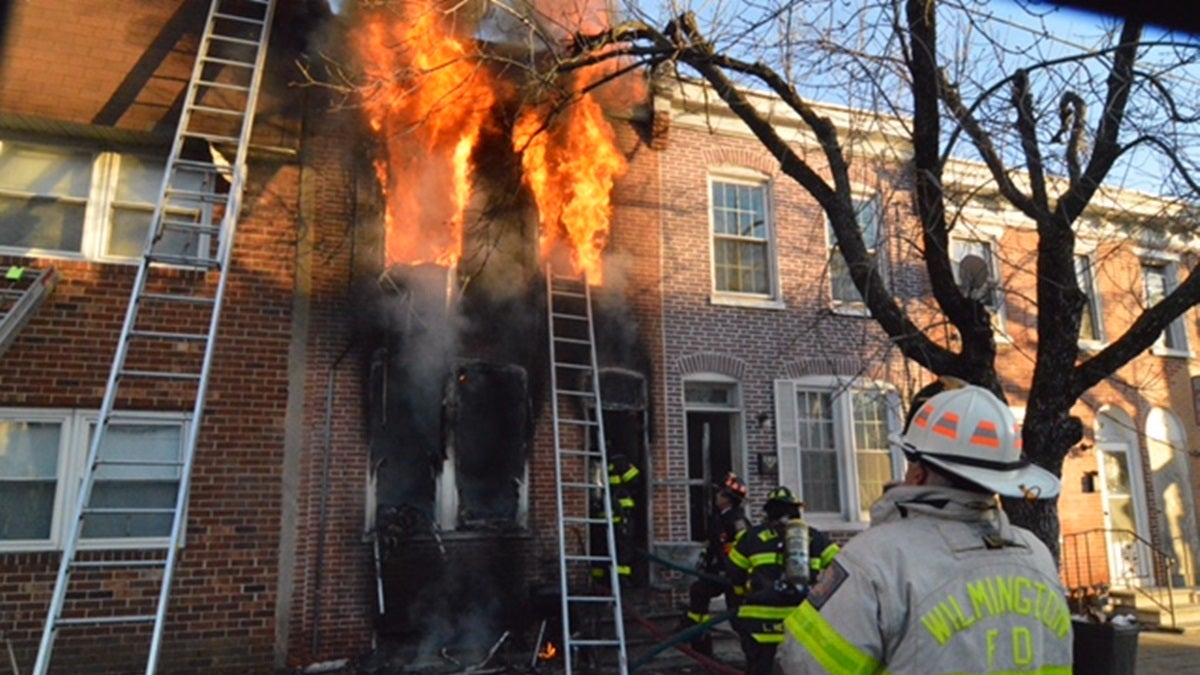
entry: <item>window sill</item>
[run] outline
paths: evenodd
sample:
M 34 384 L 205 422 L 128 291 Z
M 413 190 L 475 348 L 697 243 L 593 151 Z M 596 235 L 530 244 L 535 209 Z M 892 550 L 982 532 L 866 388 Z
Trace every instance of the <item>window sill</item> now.
M 870 310 L 863 304 L 835 304 L 830 305 L 830 311 L 833 315 L 861 318 L 871 318 Z
M 851 521 L 840 515 L 836 514 L 804 514 L 803 518 L 809 525 L 824 532 L 857 532 L 865 530 L 869 527 L 869 522 L 857 521 Z
M 735 295 L 731 294 L 713 293 L 710 297 L 710 304 L 716 306 L 722 306 L 777 310 L 786 309 L 786 304 L 781 300 L 764 296 Z
M 1189 350 L 1170 349 L 1161 347 L 1151 347 L 1150 351 L 1151 355 L 1169 358 L 1189 359 L 1193 357 L 1193 353 Z
M 1085 340 L 1081 339 L 1078 343 L 1078 348 L 1082 351 L 1092 354 L 1100 352 L 1107 346 L 1107 342 L 1096 340 Z

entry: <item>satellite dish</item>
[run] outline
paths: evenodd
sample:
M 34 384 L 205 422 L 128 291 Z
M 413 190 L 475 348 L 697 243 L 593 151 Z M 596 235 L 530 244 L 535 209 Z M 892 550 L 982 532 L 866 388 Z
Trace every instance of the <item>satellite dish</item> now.
M 967 254 L 959 261 L 959 286 L 964 295 L 972 299 L 981 300 L 986 298 L 989 281 L 989 271 L 987 262 L 980 256 L 975 254 Z

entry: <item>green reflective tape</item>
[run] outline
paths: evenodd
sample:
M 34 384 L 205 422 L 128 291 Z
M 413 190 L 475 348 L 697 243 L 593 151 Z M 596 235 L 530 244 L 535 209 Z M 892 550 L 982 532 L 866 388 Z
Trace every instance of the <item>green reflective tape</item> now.
M 817 662 L 829 672 L 841 675 L 885 675 L 886 671 L 876 659 L 858 649 L 835 630 L 810 603 L 805 602 L 784 620 L 786 631 L 810 653 Z

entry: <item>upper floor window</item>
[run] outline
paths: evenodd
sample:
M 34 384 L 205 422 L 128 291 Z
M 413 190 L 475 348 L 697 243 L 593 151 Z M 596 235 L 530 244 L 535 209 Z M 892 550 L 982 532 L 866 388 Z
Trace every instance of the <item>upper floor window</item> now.
M 990 313 L 995 330 L 1001 333 L 1005 332 L 1005 308 L 995 244 L 993 240 L 981 238 L 952 238 L 951 243 L 951 260 L 956 282 L 967 296 L 981 301 Z
M 849 266 L 839 248 L 830 222 L 826 218 L 826 224 L 831 298 L 834 307 L 863 307 L 863 300 L 850 275 Z M 882 272 L 881 261 L 878 250 L 882 242 L 882 206 L 878 194 L 865 197 L 855 197 L 852 201 L 857 221 L 869 258 Z
M 1075 254 L 1074 261 L 1077 283 L 1085 296 L 1085 300 L 1082 310 L 1079 339 L 1085 342 L 1102 343 L 1104 339 L 1102 319 L 1096 285 L 1093 262 L 1090 256 L 1085 254 Z
M 781 480 L 786 485 L 798 487 L 800 497 L 806 503 L 806 517 L 825 522 L 867 522 L 870 505 L 881 496 L 887 482 L 900 479 L 903 467 L 902 458 L 890 447 L 889 436 L 900 429 L 895 396 L 886 386 L 863 382 L 849 382 L 828 376 L 776 381 L 776 404 Z
M 711 181 L 711 218 L 712 224 L 714 289 L 717 293 L 749 295 L 769 298 L 775 296 L 772 251 L 772 236 L 767 181 L 722 177 L 714 177 Z
M 1149 260 L 1142 263 L 1142 270 L 1147 307 L 1151 307 L 1162 301 L 1177 285 L 1175 266 L 1167 261 Z M 1157 351 L 1173 354 L 1186 354 L 1188 350 L 1185 328 L 1182 316 L 1172 321 L 1164 330 L 1154 346 Z
M 141 256 L 161 185 L 164 163 L 134 155 L 35 145 L 0 141 L 0 252 L 109 261 L 127 261 Z M 163 251 L 184 252 L 188 247 L 187 235 L 176 233 Z M 178 187 L 196 190 L 199 178 L 194 176 L 180 176 Z M 192 211 L 173 210 L 171 214 L 184 221 L 195 217 Z
M 72 519 L 96 421 L 95 411 L 48 409 L 0 409 L 0 550 L 46 550 L 61 547 Z M 128 464 L 104 465 L 96 475 L 89 505 L 106 510 L 85 519 L 81 547 L 120 548 L 164 545 L 169 535 L 180 476 L 178 465 L 183 453 L 184 425 L 180 415 L 148 413 L 108 427 L 101 450 L 104 457 Z

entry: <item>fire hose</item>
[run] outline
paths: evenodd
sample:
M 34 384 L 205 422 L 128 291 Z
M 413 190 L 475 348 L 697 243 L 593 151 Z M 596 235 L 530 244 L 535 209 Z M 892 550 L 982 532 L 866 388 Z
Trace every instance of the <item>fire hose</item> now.
M 728 620 L 736 615 L 736 611 L 727 611 L 669 637 L 644 616 L 630 608 L 625 608 L 626 614 L 655 637 L 662 640 L 649 651 L 630 664 L 631 672 L 653 660 L 660 653 L 673 647 L 687 655 L 709 671 L 721 675 L 741 675 L 741 671 L 722 663 L 683 644 L 690 641 L 715 625 Z

